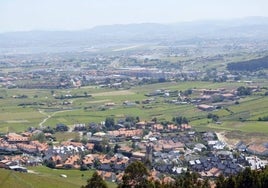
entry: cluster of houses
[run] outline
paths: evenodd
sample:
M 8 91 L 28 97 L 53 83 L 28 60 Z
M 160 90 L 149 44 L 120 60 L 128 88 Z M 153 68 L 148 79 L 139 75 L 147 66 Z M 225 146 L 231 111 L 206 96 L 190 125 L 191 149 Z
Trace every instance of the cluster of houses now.
M 147 99 L 149 103 L 154 101 L 156 99 L 152 98 L 153 97 L 160 96 L 165 98 L 165 102 L 178 105 L 191 104 L 195 105 L 197 108 L 203 111 L 212 111 L 218 109 L 222 105 L 227 102 L 232 101 L 236 101 L 240 99 L 240 97 L 236 89 L 231 89 L 231 90 L 224 88 L 221 88 L 217 89 L 190 89 L 191 97 L 186 93 L 180 91 L 180 92 L 176 90 L 174 91 L 163 89 L 159 89 L 149 93 L 148 93 L 144 95 L 151 98 Z M 256 92 L 260 90 L 258 86 L 250 86 L 248 87 L 252 92 Z
M 40 165 L 46 165 L 52 168 L 68 169 L 72 168 L 81 170 L 96 169 L 101 176 L 106 180 L 111 181 L 121 181 L 122 176 L 125 169 L 130 163 L 136 160 L 143 161 L 150 165 L 152 179 L 164 180 L 159 177 L 166 177 L 165 181 L 170 180 L 166 178 L 171 174 L 180 174 L 188 170 L 195 171 L 204 177 L 216 177 L 222 174 L 227 175 L 236 174 L 248 166 L 254 169 L 259 169 L 267 165 L 267 161 L 259 159 L 255 154 L 267 155 L 268 147 L 264 145 L 253 144 L 246 146 L 242 143 L 238 143 L 235 155 L 233 150 L 229 150 L 226 144 L 218 140 L 216 134 L 212 132 L 195 132 L 189 124 L 175 125 L 171 124 L 165 126 L 152 122 L 141 121 L 136 124 L 136 128 L 121 128 L 117 130 L 87 134 L 88 139 L 87 143 L 71 141 L 67 141 L 52 145 L 49 145 L 32 139 L 32 135 L 40 133 L 40 131 L 26 132 L 20 134 L 14 133 L 9 133 L 3 136 L 0 140 L 0 151 L 2 154 L 0 158 L 0 167 L 25 172 L 27 166 Z M 104 140 L 108 141 L 106 144 L 113 148 L 110 151 L 102 153 L 96 150 L 96 146 L 102 144 Z M 148 133 L 144 134 L 144 129 L 148 130 Z
M 199 70 L 185 70 L 179 69 L 173 64 L 169 65 L 160 59 L 157 58 L 150 60 L 141 55 L 135 54 L 135 57 L 113 56 L 92 57 L 90 54 L 80 57 L 81 54 L 77 54 L 77 57 L 71 60 L 67 54 L 67 56 L 60 54 L 48 56 L 39 54 L 38 58 L 30 55 L 24 56 L 17 55 L 13 57 L 4 57 L 0 58 L 1 62 L 10 68 L 16 67 L 18 63 L 21 66 L 27 66 L 29 71 L 23 72 L 16 70 L 10 71 L 1 75 L 0 80 L 0 85 L 9 88 L 19 87 L 26 88 L 42 88 L 46 89 L 65 88 L 75 88 L 88 85 L 99 85 L 100 87 L 123 88 L 125 83 L 129 86 L 145 83 L 149 80 L 159 81 L 172 80 L 202 80 L 207 75 L 205 71 Z M 226 79 L 233 80 L 238 75 L 233 75 L 227 71 L 223 71 L 216 75 L 209 77 L 208 80 L 218 79 L 223 77 L 227 77 L 223 81 L 227 81 Z M 135 62 L 135 66 L 126 66 L 125 62 Z M 144 66 L 144 60 L 155 62 Z M 114 67 L 111 63 L 118 60 L 118 66 Z M 27 81 L 27 84 L 22 84 L 21 81 Z M 156 61 L 160 67 L 156 68 Z M 195 61 L 201 61 L 198 57 Z M 211 58 L 205 58 L 208 62 Z M 38 68 L 40 66 L 43 68 Z

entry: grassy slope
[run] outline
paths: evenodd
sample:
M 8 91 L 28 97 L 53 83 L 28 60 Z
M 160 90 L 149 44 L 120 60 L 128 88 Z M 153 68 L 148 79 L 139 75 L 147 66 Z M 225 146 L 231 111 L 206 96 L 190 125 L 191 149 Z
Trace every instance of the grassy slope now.
M 228 107 L 229 111 L 225 109 L 213 112 L 211 113 L 217 114 L 220 118 L 223 123 L 220 125 L 214 124 L 210 120 L 208 124 L 208 119 L 203 119 L 197 122 L 194 122 L 197 128 L 204 130 L 205 129 L 209 129 L 232 130 L 239 130 L 245 132 L 255 132 L 264 133 L 268 134 L 268 123 L 266 122 L 257 121 L 259 117 L 268 116 L 268 97 L 252 96 L 240 100 L 240 104 L 236 105 L 232 105 Z
M 61 188 L 73 188 L 77 187 L 78 188 L 86 184 L 87 179 L 92 176 L 92 171 L 82 171 L 84 172 L 77 170 L 55 170 L 40 166 L 41 167 L 35 167 L 29 168 L 34 171 L 38 174 L 24 173 L 16 172 L 8 170 L 0 169 L 0 187 L 24 188 L 50 188 L 54 187 Z M 107 182 L 109 187 L 113 188 L 116 187 L 116 184 L 108 182 Z M 67 178 L 63 178 L 59 176 L 63 174 L 67 175 Z M 81 175 L 83 174 L 84 176 Z

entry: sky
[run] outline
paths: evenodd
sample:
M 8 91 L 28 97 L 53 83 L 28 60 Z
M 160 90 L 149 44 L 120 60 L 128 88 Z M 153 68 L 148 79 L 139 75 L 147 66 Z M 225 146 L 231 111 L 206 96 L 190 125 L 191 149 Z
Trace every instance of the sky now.
M 268 17 L 268 0 L 0 0 L 0 32 L 39 30 L 77 30 L 88 29 L 100 25 L 124 24 L 139 23 L 174 23 L 187 21 L 225 19 L 240 18 L 254 16 L 261 16 Z

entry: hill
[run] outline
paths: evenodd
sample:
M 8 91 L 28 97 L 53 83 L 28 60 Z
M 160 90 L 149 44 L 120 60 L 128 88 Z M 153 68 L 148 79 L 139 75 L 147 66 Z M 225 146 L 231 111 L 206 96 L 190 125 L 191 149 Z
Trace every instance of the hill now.
M 46 167 L 41 166 L 39 167 L 34 167 L 30 169 L 35 173 L 24 173 L 18 172 L 2 169 L 0 169 L 0 187 L 4 187 L 6 188 L 10 187 L 15 188 L 48 188 L 52 187 L 63 188 L 80 188 L 81 186 L 86 184 L 87 179 L 91 177 L 92 175 L 92 171 L 88 171 L 70 170 L 56 170 L 50 169 Z M 110 183 L 108 182 L 109 187 L 115 187 L 115 184 Z M 66 178 L 59 176 L 64 173 L 67 177 Z
M 159 44 L 164 43 L 168 44 L 177 41 L 181 41 L 197 39 L 222 39 L 226 38 L 253 39 L 267 39 L 268 35 L 268 18 L 258 17 L 250 17 L 250 18 L 231 20 L 198 21 L 168 24 L 146 23 L 138 24 L 116 25 L 99 26 L 91 29 L 78 31 L 38 31 L 16 32 L 4 33 L 0 34 L 0 52 L 10 52 L 14 51 L 24 53 L 54 52 L 77 51 L 92 47 L 104 47 L 123 44 L 139 44 L 150 43 Z
M 230 63 L 227 65 L 227 69 L 230 71 L 255 71 L 264 69 L 268 69 L 268 56 L 266 56 L 266 57 L 244 61 L 234 63 Z

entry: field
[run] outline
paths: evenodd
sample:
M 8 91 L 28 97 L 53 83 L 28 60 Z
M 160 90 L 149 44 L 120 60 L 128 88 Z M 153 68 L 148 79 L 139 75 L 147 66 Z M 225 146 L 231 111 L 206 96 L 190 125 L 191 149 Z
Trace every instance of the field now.
M 32 173 L 22 173 L 8 170 L 0 169 L 0 187 L 10 187 L 14 188 L 18 187 L 21 188 L 48 188 L 52 187 L 63 188 L 73 188 L 77 187 L 78 188 L 86 184 L 87 179 L 92 176 L 93 171 L 66 170 L 54 170 L 46 167 L 40 166 L 38 167 L 33 167 L 29 168 Z M 107 181 L 109 188 L 115 188 L 116 184 Z M 66 175 L 66 178 L 60 176 L 63 174 Z
M 183 91 L 189 89 L 200 88 L 213 89 L 220 88 L 233 89 L 244 84 L 239 82 L 227 83 L 220 83 L 206 82 L 190 81 L 188 82 L 172 82 L 138 86 L 126 90 L 120 89 L 99 88 L 94 86 L 76 89 L 64 90 L 54 90 L 52 96 L 52 91 L 48 90 L 16 89 L 1 89 L 0 92 L 5 97 L 0 100 L 0 132 L 4 133 L 13 131 L 20 132 L 24 131 L 29 127 L 49 126 L 54 127 L 59 123 L 63 123 L 69 126 L 78 123 L 87 123 L 94 122 L 98 123 L 104 121 L 106 117 L 111 116 L 117 120 L 129 116 L 140 117 L 141 120 L 150 120 L 155 117 L 159 122 L 166 121 L 171 121 L 172 117 L 180 115 L 185 116 L 189 119 L 191 124 L 199 130 L 206 130 L 210 129 L 219 130 L 240 130 L 244 132 L 257 132 L 268 133 L 268 129 L 267 122 L 263 122 L 257 121 L 259 117 L 268 116 L 268 98 L 259 95 L 255 95 L 240 99 L 238 104 L 231 103 L 219 110 L 212 112 L 218 115 L 223 124 L 216 124 L 206 117 L 208 113 L 197 109 L 195 105 L 190 104 L 180 105 L 170 104 L 165 102 L 166 98 L 158 96 L 150 97 L 145 96 L 145 94 L 161 89 Z M 84 95 L 84 93 L 90 94 L 90 97 L 83 97 L 66 99 L 60 100 L 53 97 L 69 94 L 74 95 Z M 141 102 L 147 99 L 153 99 L 148 105 Z M 132 102 L 133 105 L 122 105 L 126 101 Z M 15 96 L 25 95 L 25 98 L 19 98 Z M 68 105 L 62 103 L 68 101 Z M 65 135 L 67 139 L 71 135 Z M 65 140 L 64 137 L 59 140 Z

